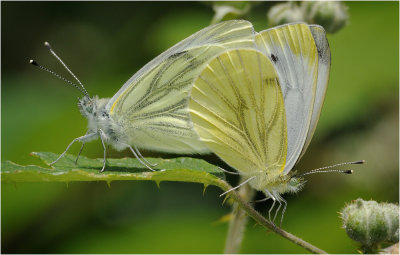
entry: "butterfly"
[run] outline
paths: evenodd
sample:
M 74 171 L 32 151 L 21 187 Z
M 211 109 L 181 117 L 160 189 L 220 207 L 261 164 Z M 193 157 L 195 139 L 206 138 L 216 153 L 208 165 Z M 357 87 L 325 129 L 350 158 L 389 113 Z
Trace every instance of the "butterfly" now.
M 81 114 L 88 119 L 88 129 L 86 134 L 73 140 L 66 149 L 53 164 L 63 157 L 72 145 L 79 140 L 82 144 L 79 156 L 85 143 L 100 138 L 104 149 L 103 172 L 106 165 L 106 143 L 118 150 L 129 148 L 137 159 L 150 170 L 153 165 L 141 155 L 139 148 L 164 152 L 188 154 L 209 152 L 208 146 L 202 143 L 193 128 L 188 109 L 189 94 L 195 78 L 201 71 L 209 60 L 229 49 L 254 46 L 254 30 L 251 22 L 240 20 L 233 20 L 206 27 L 172 47 L 148 63 L 131 77 L 112 98 L 105 98 L 91 97 L 78 79 L 57 55 L 47 42 L 45 44 L 50 51 L 78 82 L 79 86 L 67 80 L 32 60 L 31 63 L 67 82 L 79 90 L 83 97 L 79 99 L 78 106 Z
M 293 23 L 254 33 L 254 48 L 238 48 L 226 51 L 211 60 L 198 76 L 193 85 L 190 96 L 189 109 L 194 128 L 201 140 L 218 156 L 237 171 L 247 180 L 232 190 L 246 183 L 274 201 L 269 213 L 271 220 L 271 211 L 277 201 L 279 205 L 276 214 L 284 202 L 281 221 L 287 205 L 281 195 L 288 192 L 298 192 L 304 184 L 303 178 L 295 175 L 292 169 L 306 151 L 315 130 L 326 92 L 330 68 L 330 48 L 324 30 L 321 26 L 302 23 Z

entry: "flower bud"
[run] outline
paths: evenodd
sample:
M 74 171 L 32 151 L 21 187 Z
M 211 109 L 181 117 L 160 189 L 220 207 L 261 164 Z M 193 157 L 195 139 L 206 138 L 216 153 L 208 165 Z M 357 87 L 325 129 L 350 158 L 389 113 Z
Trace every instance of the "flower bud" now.
M 300 7 L 294 2 L 285 2 L 287 3 L 283 3 L 277 4 L 271 7 L 268 12 L 267 15 L 268 22 L 270 27 L 271 27 L 283 24 L 302 21 L 304 20 L 302 11 Z
M 324 27 L 328 33 L 334 33 L 336 32 L 346 25 L 348 18 L 347 6 L 340 2 L 332 1 L 319 1 L 313 2 L 306 1 L 302 2 L 301 6 L 304 17 L 304 21 L 310 24 L 318 24 Z
M 221 1 L 223 2 L 214 2 L 213 4 L 214 16 L 210 24 L 214 24 L 224 20 L 238 19 L 246 15 L 250 10 L 252 5 L 254 5 L 253 3 L 249 2 L 245 2 L 241 1 L 237 2 Z
M 343 222 L 343 226 L 350 238 L 362 244 L 362 250 L 370 252 L 377 252 L 373 250 L 378 248 L 380 243 L 385 242 L 394 243 L 399 241 L 399 206 L 394 204 L 386 203 L 378 203 L 375 201 L 365 201 L 359 198 L 346 206 L 342 211 L 341 214 Z

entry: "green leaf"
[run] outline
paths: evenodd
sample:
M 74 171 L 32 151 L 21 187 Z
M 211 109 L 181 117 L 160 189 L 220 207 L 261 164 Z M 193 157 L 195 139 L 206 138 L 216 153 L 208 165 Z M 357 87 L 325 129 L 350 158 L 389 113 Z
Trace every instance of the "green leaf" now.
M 47 168 L 35 165 L 22 166 L 10 161 L 2 162 L 1 169 L 1 174 L 2 182 L 58 182 L 85 181 L 105 181 L 109 183 L 116 180 L 139 180 L 156 181 L 158 185 L 162 181 L 177 181 L 202 183 L 206 186 L 213 185 L 226 189 L 226 183 L 224 180 L 224 173 L 216 166 L 208 163 L 204 160 L 186 157 L 182 157 L 170 159 L 148 158 L 151 163 L 158 163 L 153 169 L 158 170 L 153 172 L 144 167 L 136 158 L 107 159 L 106 171 L 100 173 L 103 163 L 103 159 L 92 159 L 82 156 L 79 159 L 78 164 L 75 164 L 75 156 L 67 154 L 50 168 Z M 60 155 L 49 152 L 34 152 L 30 154 L 37 157 L 48 166 Z
M 107 159 L 106 171 L 100 173 L 103 163 L 103 159 L 90 159 L 82 156 L 79 161 L 75 166 L 75 156 L 67 154 L 50 168 L 46 168 L 35 165 L 22 166 L 10 161 L 1 162 L 1 178 L 2 182 L 57 182 L 84 181 L 106 181 L 108 184 L 115 180 L 141 180 L 154 181 L 158 184 L 162 181 L 177 181 L 202 183 L 206 187 L 209 185 L 214 185 L 225 191 L 231 190 L 224 199 L 230 198 L 238 203 L 241 208 L 260 225 L 303 247 L 312 252 L 317 253 L 327 253 L 322 250 L 281 229 L 267 220 L 260 214 L 236 192 L 232 188 L 224 179 L 224 173 L 217 166 L 210 164 L 203 160 L 187 157 L 183 157 L 170 159 L 148 158 L 146 159 L 152 163 L 158 163 L 154 169 L 159 170 L 153 172 L 144 167 L 137 159 L 130 158 L 114 159 Z M 30 154 L 37 157 L 44 162 L 47 166 L 60 156 L 50 152 L 34 152 Z

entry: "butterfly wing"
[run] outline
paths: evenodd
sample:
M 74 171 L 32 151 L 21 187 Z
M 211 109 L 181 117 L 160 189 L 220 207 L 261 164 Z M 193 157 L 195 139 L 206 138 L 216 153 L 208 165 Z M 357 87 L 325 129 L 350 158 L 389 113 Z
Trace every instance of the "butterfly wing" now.
M 307 134 L 309 133 L 316 94 L 318 71 L 318 51 L 314 41 L 314 38 L 308 25 L 300 23 L 285 25 L 263 31 L 256 35 L 256 43 L 258 47 L 274 64 L 277 70 L 285 105 L 288 137 L 287 160 L 284 172 L 286 174 L 291 170 L 299 158 L 306 140 Z
M 129 143 L 144 148 L 168 152 L 191 153 L 195 152 L 199 153 L 208 151 L 207 147 L 199 141 L 189 117 L 187 106 L 188 100 L 188 94 L 195 78 L 209 59 L 230 48 L 243 47 L 254 47 L 254 31 L 250 22 L 244 21 L 228 21 L 208 27 L 198 32 L 174 46 L 150 62 L 129 79 L 107 105 L 111 116 L 123 129 L 129 139 Z
M 286 157 L 286 124 L 283 98 L 279 86 L 278 76 L 273 65 L 269 59 L 259 51 L 252 49 L 239 49 L 225 52 L 208 63 L 195 82 L 190 95 L 189 108 L 194 127 L 200 138 L 210 149 L 231 166 L 243 173 L 251 176 L 261 172 L 265 173 L 268 168 L 276 174 L 283 171 Z
M 322 26 L 316 25 L 309 25 L 310 29 L 314 39 L 318 52 L 318 74 L 316 92 L 311 121 L 309 131 L 308 130 L 306 141 L 299 158 L 301 158 L 306 151 L 310 143 L 318 122 L 325 96 L 329 79 L 330 68 L 331 62 L 331 55 L 328 40 L 327 40 L 325 31 Z

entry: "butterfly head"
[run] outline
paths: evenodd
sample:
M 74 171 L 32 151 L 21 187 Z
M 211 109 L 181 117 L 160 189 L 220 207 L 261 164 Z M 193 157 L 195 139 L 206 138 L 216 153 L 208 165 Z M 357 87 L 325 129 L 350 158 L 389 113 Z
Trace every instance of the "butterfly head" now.
M 99 128 L 104 130 L 108 130 L 108 126 L 110 118 L 109 115 L 105 109 L 106 105 L 110 98 L 104 98 L 100 99 L 96 96 L 90 98 L 90 97 L 86 95 L 81 98 L 78 98 L 78 107 L 81 113 L 84 117 L 88 119 L 88 125 L 89 131 L 97 132 Z
M 81 113 L 84 117 L 88 118 L 92 116 L 94 117 L 96 116 L 97 108 L 97 97 L 90 98 L 90 97 L 85 95 L 81 98 L 78 98 L 78 107 Z
M 303 178 L 292 175 L 287 183 L 287 191 L 285 192 L 294 193 L 295 193 L 302 189 L 306 181 Z
M 280 173 L 273 175 L 274 171 L 269 171 L 265 172 L 260 172 L 260 174 L 255 175 L 255 178 L 248 183 L 255 189 L 262 191 L 267 190 L 271 191 L 275 191 L 281 194 L 286 193 L 295 193 L 299 191 L 304 186 L 305 182 L 303 178 L 295 175 L 295 173 L 289 174 L 288 175 Z M 254 172 L 252 175 L 254 176 Z

